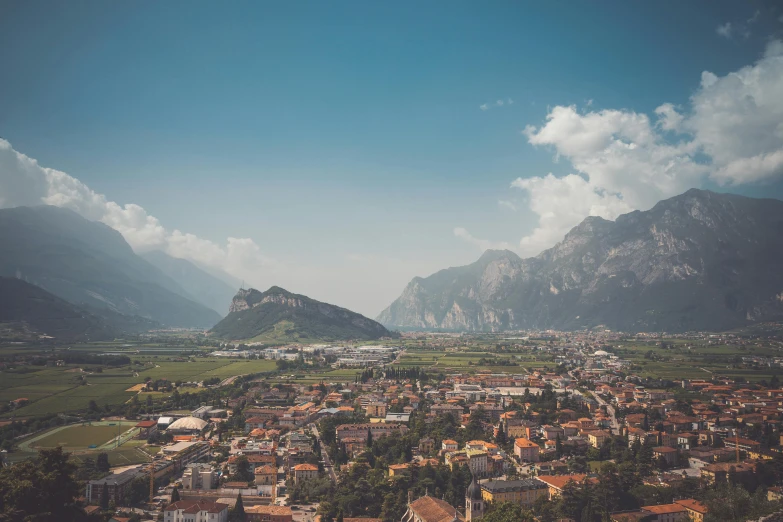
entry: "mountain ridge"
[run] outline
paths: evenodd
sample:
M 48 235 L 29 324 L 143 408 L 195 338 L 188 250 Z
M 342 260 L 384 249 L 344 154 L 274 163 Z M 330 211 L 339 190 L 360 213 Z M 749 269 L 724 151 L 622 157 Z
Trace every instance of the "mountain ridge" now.
M 51 206 L 0 208 L 0 276 L 21 278 L 73 304 L 107 309 L 130 316 L 139 316 L 171 326 L 194 327 L 210 327 L 219 321 L 220 314 L 194 301 L 187 291 L 157 268 L 135 254 L 119 232 L 102 223 L 90 221 L 70 210 Z
M 239 290 L 232 301 L 228 316 L 210 330 L 209 335 L 222 339 L 290 342 L 320 340 L 370 340 L 396 336 L 380 324 L 355 312 L 288 291 L 273 285 L 265 293 L 252 288 Z
M 524 259 L 510 251 L 487 251 L 474 264 L 442 270 L 426 278 L 413 278 L 400 296 L 376 318 L 388 327 L 478 331 L 537 328 L 576 329 L 604 326 L 612 329 L 632 331 L 710 329 L 733 327 L 763 320 L 783 318 L 783 277 L 776 272 L 776 261 L 783 253 L 783 248 L 776 239 L 783 231 L 783 202 L 694 189 L 658 203 L 647 211 L 633 211 L 612 221 L 590 216 L 568 232 L 560 242 L 536 256 Z

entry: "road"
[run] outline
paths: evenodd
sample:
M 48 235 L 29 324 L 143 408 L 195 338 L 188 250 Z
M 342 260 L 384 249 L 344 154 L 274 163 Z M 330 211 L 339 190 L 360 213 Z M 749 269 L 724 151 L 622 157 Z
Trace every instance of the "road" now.
M 615 435 L 619 435 L 620 433 L 619 425 L 616 419 L 615 412 L 614 408 L 610 405 L 597 394 L 593 391 L 590 391 L 591 394 L 601 406 L 605 406 L 608 414 L 610 415 L 611 423 L 611 432 Z
M 311 425 L 312 432 L 316 438 L 321 449 L 321 455 L 323 459 L 324 463 L 324 468 L 329 475 L 333 483 L 337 484 L 337 477 L 330 460 L 328 453 L 324 447 L 321 440 L 320 435 L 316 426 L 315 425 Z

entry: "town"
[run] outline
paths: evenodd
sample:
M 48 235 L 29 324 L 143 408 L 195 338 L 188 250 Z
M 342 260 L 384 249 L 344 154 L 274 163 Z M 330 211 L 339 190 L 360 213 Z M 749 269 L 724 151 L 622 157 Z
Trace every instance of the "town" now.
M 12 480 L 20 465 L 35 467 L 58 461 L 63 474 L 72 466 L 79 497 L 75 505 L 88 520 L 334 522 L 413 522 L 534 520 L 539 521 L 686 521 L 733 520 L 727 499 L 758 517 L 779 511 L 783 490 L 783 451 L 780 428 L 783 394 L 776 370 L 782 345 L 777 336 L 693 334 L 685 336 L 627 336 L 611 333 L 536 332 L 518 336 L 409 334 L 395 344 L 290 345 L 274 348 L 248 345 L 204 347 L 198 357 L 265 371 L 198 380 L 144 379 L 128 400 L 102 407 L 92 401 L 87 408 L 38 419 L 22 415 L 34 402 L 27 398 L 13 398 L 2 414 L 4 480 Z M 30 375 L 23 369 L 42 365 L 65 373 L 77 368 L 86 380 L 115 371 L 113 363 L 146 369 L 152 367 L 132 345 L 102 358 L 74 357 L 73 350 L 9 352 L 2 359 L 4 375 Z M 718 373 L 715 356 L 729 347 L 746 354 Z M 199 358 L 173 356 L 170 371 L 198 363 Z M 661 366 L 665 379 L 644 374 L 648 361 Z

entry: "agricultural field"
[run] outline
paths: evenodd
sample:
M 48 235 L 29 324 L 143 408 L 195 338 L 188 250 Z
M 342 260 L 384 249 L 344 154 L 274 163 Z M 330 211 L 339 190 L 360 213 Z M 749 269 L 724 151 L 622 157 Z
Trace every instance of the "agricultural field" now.
M 42 436 L 35 437 L 25 442 L 25 446 L 33 449 L 50 448 L 61 446 L 68 451 L 89 449 L 93 446 L 98 449 L 115 439 L 119 435 L 133 429 L 135 422 L 128 421 L 123 423 L 119 422 L 107 422 L 103 421 L 84 425 L 79 424 L 55 428 Z
M 526 373 L 529 368 L 541 367 L 553 364 L 548 357 L 537 357 L 531 354 L 500 354 L 488 352 L 458 351 L 440 351 L 407 349 L 395 366 L 402 368 L 408 368 L 417 367 L 424 370 L 439 371 L 460 371 L 464 372 L 487 371 L 495 373 Z
M 100 406 L 122 404 L 134 396 L 137 392 L 128 390 L 141 383 L 148 377 L 153 380 L 166 379 L 171 381 L 196 382 L 215 377 L 222 379 L 238 375 L 273 371 L 277 368 L 274 360 L 253 360 L 204 357 L 200 352 L 198 357 L 183 355 L 178 351 L 173 355 L 135 353 L 140 347 L 135 345 L 125 353 L 121 352 L 124 347 L 102 345 L 78 345 L 79 349 L 91 354 L 106 353 L 126 355 L 133 360 L 130 365 L 115 368 L 105 367 L 99 370 L 95 365 L 35 366 L 31 365 L 15 366 L 10 369 L 0 369 L 0 404 L 23 398 L 28 400 L 27 405 L 3 414 L 1 418 L 26 417 L 85 410 L 93 400 Z M 19 356 L 17 347 L 0 347 L 0 356 Z M 68 349 L 70 353 L 77 352 L 76 347 Z M 162 393 L 154 393 L 153 398 L 161 397 Z

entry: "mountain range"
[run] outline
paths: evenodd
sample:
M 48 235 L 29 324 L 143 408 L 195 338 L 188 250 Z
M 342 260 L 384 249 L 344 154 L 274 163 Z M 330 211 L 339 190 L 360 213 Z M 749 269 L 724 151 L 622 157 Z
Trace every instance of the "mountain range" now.
M 553 329 L 568 330 L 601 327 L 623 331 L 654 331 L 725 330 L 760 321 L 783 319 L 783 273 L 780 269 L 783 255 L 783 202 L 694 189 L 680 195 L 660 202 L 648 211 L 634 211 L 612 221 L 590 216 L 569 232 L 561 242 L 537 256 L 523 259 L 509 250 L 488 250 L 474 264 L 442 270 L 426 278 L 415 277 L 400 295 L 376 320 L 392 328 L 464 331 L 496 331 L 520 329 Z
M 137 255 L 119 232 L 104 224 L 87 220 L 73 211 L 53 206 L 19 207 L 0 210 L 0 276 L 15 277 L 37 286 L 82 309 L 105 310 L 130 317 L 139 317 L 169 326 L 188 327 L 210 327 L 218 322 L 222 315 L 201 303 L 176 281 L 148 261 Z
M 241 289 L 233 298 L 229 314 L 210 331 L 210 335 L 220 339 L 233 340 L 245 340 L 270 343 L 283 342 L 332 341 L 345 340 L 368 340 L 398 336 L 382 325 L 357 313 L 301 295 L 292 293 L 278 287 L 272 287 L 264 292 L 253 289 Z
M 141 257 L 164 273 L 186 291 L 197 302 L 217 312 L 221 317 L 226 315 L 236 290 L 240 285 L 239 281 L 232 285 L 220 278 L 209 273 L 189 260 L 173 257 L 159 250 L 141 253 Z
M 38 287 L 16 278 L 0 277 L 0 339 L 38 340 L 44 337 L 57 341 L 92 341 L 112 339 L 126 333 L 136 333 L 159 327 L 157 323 L 135 316 L 127 316 L 104 309 L 85 309 L 69 303 Z

